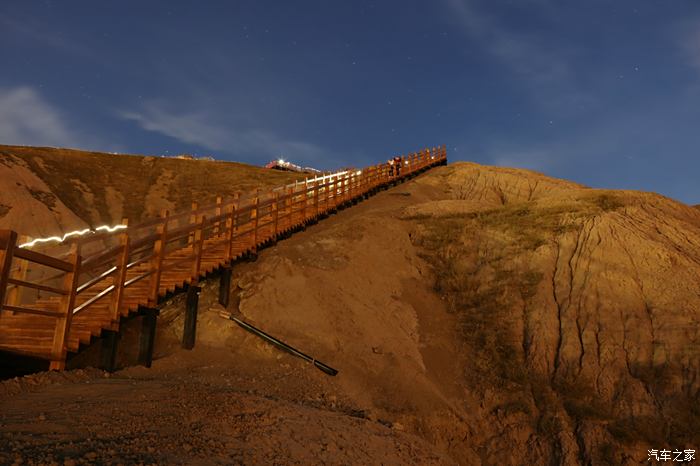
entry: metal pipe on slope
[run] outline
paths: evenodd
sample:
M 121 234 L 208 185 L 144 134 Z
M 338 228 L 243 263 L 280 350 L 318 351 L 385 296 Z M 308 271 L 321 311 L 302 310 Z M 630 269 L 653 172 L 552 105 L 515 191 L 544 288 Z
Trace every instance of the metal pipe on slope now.
M 311 363 L 320 370 L 328 375 L 333 376 L 337 375 L 338 371 L 312 357 L 305 354 L 279 340 L 246 322 L 239 319 L 225 312 L 221 312 L 219 316 L 233 321 L 246 330 L 262 338 L 272 344 L 286 351 L 291 354 L 301 358 Z

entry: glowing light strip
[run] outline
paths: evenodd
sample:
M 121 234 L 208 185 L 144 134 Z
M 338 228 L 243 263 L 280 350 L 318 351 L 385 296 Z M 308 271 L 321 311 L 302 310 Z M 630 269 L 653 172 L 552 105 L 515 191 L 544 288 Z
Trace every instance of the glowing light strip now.
M 74 236 L 81 236 L 90 233 L 95 233 L 99 231 L 115 232 L 122 229 L 126 229 L 127 225 L 121 225 L 111 226 L 103 225 L 94 229 L 86 229 L 73 231 L 65 234 L 61 237 L 59 236 L 55 236 L 44 238 L 39 238 L 35 239 L 30 242 L 19 245 L 20 248 L 24 248 L 31 247 L 38 243 L 55 242 L 63 242 L 68 238 Z
M 328 178 L 337 177 L 344 175 L 348 173 L 348 171 L 341 171 L 343 172 L 339 172 L 319 177 L 315 177 L 312 179 L 307 179 L 307 181 L 312 181 L 314 182 L 319 181 L 323 181 Z

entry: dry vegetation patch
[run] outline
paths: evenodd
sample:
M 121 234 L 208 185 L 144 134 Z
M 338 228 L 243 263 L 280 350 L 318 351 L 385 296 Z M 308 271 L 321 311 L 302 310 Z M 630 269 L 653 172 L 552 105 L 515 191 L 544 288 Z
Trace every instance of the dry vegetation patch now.
M 34 197 L 49 206 L 58 198 L 72 211 L 87 223 L 117 222 L 121 219 L 111 218 L 115 210 L 110 204 L 117 194 L 123 201 L 122 214 L 133 221 L 143 220 L 149 211 L 146 201 L 154 186 L 160 190 L 157 195 L 163 197 L 165 202 L 183 209 L 188 209 L 193 199 L 197 199 L 201 204 L 214 202 L 217 195 L 232 196 L 236 193 L 286 184 L 299 178 L 299 174 L 265 169 L 239 163 L 203 160 L 188 160 L 160 157 L 98 153 L 65 149 L 1 146 L 5 165 L 11 158 L 27 165 L 50 189 L 50 193 L 31 193 Z M 160 186 L 157 182 L 166 172 L 166 185 Z M 90 199 L 86 199 L 86 193 L 90 194 Z

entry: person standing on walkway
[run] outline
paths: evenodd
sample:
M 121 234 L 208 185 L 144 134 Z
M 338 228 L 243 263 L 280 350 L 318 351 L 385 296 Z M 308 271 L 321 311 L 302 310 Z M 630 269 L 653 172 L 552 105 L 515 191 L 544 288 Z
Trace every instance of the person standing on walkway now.
M 397 156 L 393 158 L 393 165 L 394 167 L 396 177 L 400 176 L 401 165 L 402 163 L 402 158 L 399 156 Z

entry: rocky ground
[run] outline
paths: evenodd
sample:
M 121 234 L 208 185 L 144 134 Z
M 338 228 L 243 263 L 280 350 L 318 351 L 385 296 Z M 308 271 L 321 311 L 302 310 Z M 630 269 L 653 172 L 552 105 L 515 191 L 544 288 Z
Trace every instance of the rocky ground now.
M 349 401 L 337 397 L 312 367 L 287 358 L 257 358 L 249 354 L 232 356 L 230 351 L 199 348 L 192 352 L 177 353 L 158 361 L 153 369 L 133 368 L 111 374 L 96 370 L 75 370 L 67 373 L 32 376 L 4 383 L 0 427 L 0 464 L 381 464 L 449 464 L 450 460 L 425 441 L 404 431 L 402 427 L 375 417 L 371 413 L 356 409 Z M 276 371 L 260 370 L 260 366 L 270 365 L 275 360 Z
M 654 194 L 595 190 L 530 172 L 462 163 L 440 168 L 343 211 L 261 253 L 257 262 L 236 265 L 229 311 L 339 370 L 337 377 L 329 377 L 308 364 L 271 347 L 219 316 L 215 279 L 206 284 L 201 297 L 197 347 L 191 353 L 177 348 L 182 327 L 181 304 L 177 299 L 163 308 L 153 369 L 130 367 L 108 376 L 97 370 L 37 375 L 0 384 L 0 462 L 27 462 L 263 464 L 649 464 L 647 449 L 696 449 L 700 448 L 699 375 L 700 267 L 700 211 Z M 122 363 L 127 365 L 137 326 L 124 328 Z M 72 362 L 86 365 L 95 360 L 91 349 Z

